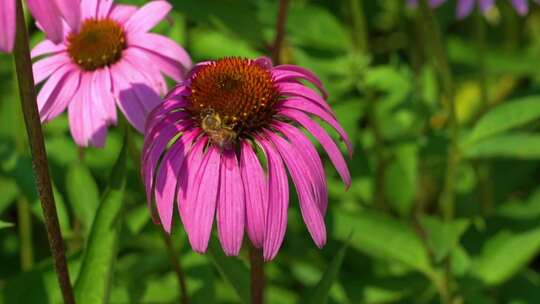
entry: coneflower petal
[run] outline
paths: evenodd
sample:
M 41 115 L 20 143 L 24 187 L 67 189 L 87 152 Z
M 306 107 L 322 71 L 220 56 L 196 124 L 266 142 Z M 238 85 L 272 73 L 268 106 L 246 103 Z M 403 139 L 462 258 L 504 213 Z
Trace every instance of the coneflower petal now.
M 272 260 L 277 254 L 283 242 L 287 225 L 287 214 L 289 195 L 288 181 L 283 162 L 279 154 L 265 138 L 257 137 L 257 142 L 261 147 L 267 159 L 268 173 L 268 207 L 266 217 L 266 229 L 263 247 L 263 256 L 266 261 Z
M 52 74 L 50 78 L 44 84 L 37 97 L 38 107 L 42 121 L 43 122 L 50 120 L 60 113 L 50 113 L 56 102 L 61 103 L 57 109 L 61 107 L 63 112 L 78 88 L 79 82 L 78 78 L 80 74 L 71 67 L 67 65 L 65 65 Z M 70 77 L 77 77 L 76 81 Z
M 2 29 L 0 32 L 0 52 L 4 52 L 7 53 L 13 50 L 16 32 L 16 0 L 4 0 L 0 8 L 0 28 Z
M 61 67 L 65 65 L 71 64 L 68 56 L 64 53 L 60 53 L 49 57 L 44 58 L 40 60 L 33 64 L 33 73 L 35 84 L 39 84 L 40 83 Z
M 292 109 L 283 109 L 280 113 L 298 122 L 299 123 L 316 138 L 323 147 L 327 153 L 334 166 L 340 175 L 347 188 L 351 185 L 351 179 L 349 171 L 345 161 L 339 149 L 330 136 L 326 132 L 324 129 L 314 122 L 305 114 L 300 111 Z
M 247 233 L 251 241 L 256 248 L 260 248 L 263 246 L 266 227 L 265 218 L 267 213 L 268 203 L 268 182 L 260 162 L 250 144 L 246 141 L 242 141 L 241 146 L 240 166 L 245 195 Z
M 56 43 L 60 43 L 63 39 L 63 26 L 62 19 L 58 17 L 61 16 L 60 10 L 53 0 L 52 4 L 50 0 L 27 0 L 28 8 L 39 24 L 43 28 L 47 35 L 49 39 Z
M 310 179 L 305 175 L 310 173 L 310 171 L 297 149 L 284 139 L 276 135 L 272 132 L 266 131 L 265 135 L 274 145 L 280 154 L 284 161 L 295 185 L 299 200 L 302 216 L 307 227 L 316 245 L 320 248 L 326 243 L 326 230 L 324 220 L 319 207 L 321 205 L 316 200 L 314 194 L 311 190 Z
M 219 192 L 217 206 L 217 225 L 219 236 L 219 240 L 226 255 L 233 256 L 238 255 L 242 244 L 245 224 L 245 205 L 244 188 L 241 180 L 240 170 L 235 152 L 231 150 L 221 152 L 220 180 L 219 183 Z
M 143 6 L 134 14 L 127 20 L 125 25 L 127 32 L 145 32 L 149 30 L 159 23 L 170 11 L 172 8 L 171 4 L 165 1 L 158 0 L 156 1 L 151 1 Z
M 328 95 L 321 81 L 314 73 L 307 69 L 298 66 L 292 65 L 279 65 L 274 67 L 272 71 L 273 76 L 275 77 L 274 80 L 278 82 L 281 81 L 286 81 L 294 79 L 304 79 L 310 82 L 316 86 L 323 95 L 324 98 L 326 99 Z
M 284 82 L 277 82 L 276 85 L 281 94 L 287 96 L 295 96 L 302 97 L 311 102 L 319 106 L 333 116 L 335 116 L 333 111 L 328 104 L 321 96 L 311 89 L 301 84 L 296 83 Z

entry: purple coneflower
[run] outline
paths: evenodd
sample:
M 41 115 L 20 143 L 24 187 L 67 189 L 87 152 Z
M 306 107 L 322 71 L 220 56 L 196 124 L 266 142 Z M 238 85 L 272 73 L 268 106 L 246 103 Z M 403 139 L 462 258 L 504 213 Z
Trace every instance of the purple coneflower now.
M 344 159 L 337 145 L 323 128 L 312 119 L 316 117 L 327 123 L 335 129 L 352 155 L 351 143 L 325 99 L 327 95 L 319 79 L 310 71 L 294 65 L 281 65 L 274 67 L 269 59 L 224 58 L 220 60 L 201 63 L 190 72 L 189 77 L 169 94 L 163 103 L 150 114 L 147 122 L 142 159 L 142 175 L 146 188 L 148 203 L 155 196 L 158 215 L 165 231 L 170 232 L 175 199 L 192 248 L 198 252 L 206 251 L 215 215 L 220 242 L 227 255 L 238 255 L 245 231 L 255 247 L 262 248 L 265 260 L 273 260 L 281 245 L 286 231 L 289 194 L 287 169 L 296 188 L 304 221 L 316 245 L 321 248 L 326 242 L 325 214 L 327 206 L 327 184 L 322 163 L 316 149 L 300 128 L 304 129 L 320 142 L 346 185 L 350 186 L 350 175 Z M 319 89 L 323 96 L 300 82 L 309 81 Z
M 108 126 L 117 122 L 116 105 L 120 108 L 129 122 L 142 133 L 147 114 L 161 102 L 159 95 L 166 93 L 166 85 L 162 72 L 177 81 L 182 80 L 184 72 L 191 67 L 191 60 L 183 48 L 164 36 L 147 32 L 166 16 L 171 9 L 171 5 L 165 1 L 151 1 L 139 9 L 133 6 L 114 4 L 112 0 L 82 0 L 81 23 L 76 31 L 72 28 L 66 29 L 64 43 L 56 45 L 49 40 L 43 41 L 32 50 L 32 57 L 50 55 L 34 63 L 34 77 L 37 84 L 47 79 L 38 95 L 38 105 L 42 121 L 46 122 L 56 117 L 67 108 L 71 133 L 76 143 L 81 146 L 102 146 L 105 142 Z
M 462 19 L 470 15 L 474 8 L 476 3 L 483 14 L 494 6 L 496 0 L 458 0 L 456 12 L 458 18 Z M 527 14 L 529 9 L 528 4 L 528 0 L 510 0 L 512 5 L 515 9 L 518 14 L 523 15 Z M 435 7 L 439 6 L 447 0 L 430 0 L 429 2 L 430 6 Z M 408 0 L 408 4 L 412 6 L 416 6 L 419 0 Z M 535 2 L 540 3 L 540 0 L 535 0 Z
M 73 28 L 77 31 L 77 26 L 80 22 L 80 0 L 27 0 L 28 8 L 48 37 L 50 39 L 56 43 L 60 43 L 63 37 L 63 33 L 65 25 L 63 19 Z M 0 52 L 10 53 L 13 49 L 16 31 L 16 0 L 2 0 L 0 4 Z

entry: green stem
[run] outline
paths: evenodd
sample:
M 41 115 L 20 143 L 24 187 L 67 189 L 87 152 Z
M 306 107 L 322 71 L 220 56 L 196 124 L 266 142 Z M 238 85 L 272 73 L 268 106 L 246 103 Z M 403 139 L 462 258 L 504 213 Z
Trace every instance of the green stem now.
M 367 96 L 370 101 L 370 105 L 368 108 L 368 119 L 374 140 L 375 162 L 375 175 L 373 183 L 373 197 L 375 206 L 382 211 L 387 209 L 385 198 L 385 173 L 387 165 L 386 150 L 385 152 L 384 139 L 380 127 L 377 110 L 377 101 L 373 95 L 368 91 Z
M 486 26 L 485 21 L 481 13 L 477 11 L 476 16 L 476 37 L 478 53 L 478 79 L 480 87 L 481 97 L 480 108 L 475 120 L 483 115 L 488 109 L 490 104 L 487 83 L 487 77 L 488 73 L 486 63 Z M 492 186 L 490 176 L 490 169 L 489 164 L 480 161 L 474 165 L 478 183 L 478 193 L 482 208 L 483 213 L 487 215 L 490 214 L 493 209 L 493 205 Z
M 29 204 L 25 197 L 20 197 L 17 201 L 17 206 L 18 224 L 20 243 L 20 255 L 21 269 L 24 271 L 29 271 L 33 266 L 33 258 L 32 229 L 32 223 Z
M 15 44 L 14 55 L 16 71 L 23 114 L 31 152 L 33 168 L 36 180 L 37 188 L 43 212 L 46 229 L 54 264 L 63 298 L 65 303 L 70 304 L 75 303 L 72 287 L 70 282 L 63 241 L 61 234 L 52 188 L 52 184 L 49 172 L 48 162 L 37 105 L 32 69 L 32 64 L 30 53 L 22 2 L 17 0 L 17 16 L 16 20 L 17 32 Z
M 265 276 L 264 271 L 264 262 L 263 257 L 262 250 L 256 248 L 250 244 L 249 251 L 250 262 L 251 284 L 251 304 L 263 304 L 264 302 Z
M 164 231 L 162 231 L 162 238 L 164 242 L 171 264 L 173 270 L 176 274 L 181 294 L 181 304 L 189 304 L 190 302 L 187 287 L 187 281 L 185 273 L 183 269 L 179 260 L 179 254 L 173 245 L 171 240 L 171 236 Z M 129 134 L 128 139 L 128 152 L 131 158 L 136 169 L 136 172 L 140 172 L 140 154 L 138 149 L 133 139 L 135 138 L 135 133 L 134 129 L 130 126 L 126 119 L 122 117 L 122 122 L 128 129 Z M 141 186 L 145 186 L 141 182 Z
M 448 120 L 449 146 L 447 152 L 447 164 L 445 176 L 444 186 L 439 200 L 439 204 L 442 211 L 444 220 L 448 222 L 453 221 L 455 210 L 455 184 L 456 174 L 459 164 L 459 151 L 458 147 L 459 137 L 458 123 L 456 118 L 455 99 L 454 87 L 452 74 L 450 66 L 445 50 L 439 26 L 433 12 L 428 5 L 427 0 L 420 0 L 421 21 L 423 21 L 428 47 L 441 80 L 444 94 L 444 105 L 445 109 L 448 113 Z M 444 281 L 441 285 L 445 292 L 440 294 L 444 304 L 450 304 L 453 302 L 452 285 L 451 259 L 449 255 L 444 262 Z
M 353 40 L 355 51 L 365 54 L 369 54 L 369 45 L 367 25 L 362 0 L 350 0 L 350 5 L 352 20 L 353 36 Z

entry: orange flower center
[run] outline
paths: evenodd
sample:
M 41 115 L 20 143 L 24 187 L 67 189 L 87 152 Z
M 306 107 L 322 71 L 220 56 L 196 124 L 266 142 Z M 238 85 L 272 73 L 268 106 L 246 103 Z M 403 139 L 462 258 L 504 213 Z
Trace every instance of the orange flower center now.
M 279 93 L 274 84 L 270 71 L 260 66 L 252 60 L 232 57 L 219 60 L 203 67 L 194 75 L 191 85 L 191 95 L 187 98 L 190 102 L 189 110 L 194 118 L 201 126 L 209 136 L 211 141 L 225 148 L 239 136 L 246 135 L 268 124 L 275 112 L 273 106 L 279 99 Z
M 121 57 L 122 52 L 126 47 L 125 33 L 122 26 L 112 19 L 86 19 L 83 24 L 81 30 L 77 33 L 70 34 L 67 39 L 68 43 L 68 53 L 75 63 L 85 70 L 91 71 L 116 63 Z

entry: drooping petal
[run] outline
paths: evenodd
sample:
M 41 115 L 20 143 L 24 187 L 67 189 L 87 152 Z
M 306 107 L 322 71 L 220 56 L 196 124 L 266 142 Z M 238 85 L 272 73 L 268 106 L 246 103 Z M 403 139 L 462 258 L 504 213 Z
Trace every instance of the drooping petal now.
M 112 89 L 112 82 L 110 72 L 108 67 L 104 67 L 93 72 L 93 78 L 92 82 L 94 88 L 92 92 L 93 94 L 93 100 L 95 101 L 96 107 L 100 107 L 105 114 L 105 117 L 108 123 L 116 124 L 117 120 L 117 117 L 115 100 L 114 95 Z
M 0 8 L 0 30 L 0 48 L 0 52 L 8 53 L 13 50 L 16 32 L 16 0 L 4 0 Z
M 113 0 L 100 0 L 97 10 L 97 14 L 96 15 L 98 19 L 100 18 L 104 18 L 108 17 L 114 2 Z
M 302 97 L 308 100 L 321 107 L 333 116 L 335 116 L 332 110 L 327 102 L 313 90 L 301 84 L 295 83 L 285 82 L 281 82 L 276 84 L 276 86 L 282 95 L 291 96 L 297 96 Z
M 494 0 L 479 0 L 479 6 L 482 13 L 486 13 L 488 10 L 492 8 L 494 4 Z
M 324 148 L 337 171 L 341 177 L 347 188 L 350 186 L 351 178 L 347 165 L 339 149 L 330 136 L 326 132 L 324 129 L 314 122 L 306 115 L 300 111 L 292 109 L 284 109 L 280 113 L 298 122 L 316 138 Z
M 187 198 L 184 203 L 185 207 L 185 215 L 190 218 L 185 226 L 189 241 L 194 251 L 204 253 L 207 249 L 215 213 L 220 181 L 220 152 L 216 147 L 210 146 L 203 159 L 199 168 L 191 181 L 188 181 Z
M 283 106 L 288 108 L 292 108 L 306 112 L 310 114 L 318 116 L 320 118 L 334 128 L 338 133 L 347 146 L 350 158 L 352 158 L 353 149 L 353 145 L 345 131 L 334 117 L 323 110 L 319 107 L 312 104 L 303 99 L 299 98 L 293 99 L 287 99 L 280 102 L 279 106 Z
M 169 3 L 165 1 L 158 0 L 156 1 L 151 1 L 143 6 L 125 22 L 126 32 L 145 32 L 149 30 L 162 20 L 163 20 L 172 8 L 172 7 Z
M 316 245 L 320 248 L 326 243 L 326 229 L 323 216 L 319 207 L 321 204 L 317 202 L 314 194 L 311 190 L 310 179 L 305 175 L 310 174 L 310 170 L 304 160 L 295 148 L 284 139 L 269 131 L 264 134 L 274 145 L 279 152 L 285 163 L 295 185 L 299 200 L 301 212 L 305 223 Z
M 40 108 L 39 108 L 41 120 L 43 122 L 49 121 L 53 119 L 66 110 L 66 109 L 77 91 L 79 87 L 81 73 L 77 71 L 73 70 L 65 73 L 62 85 L 58 88 L 58 92 L 56 93 L 54 98 L 48 98 Z M 38 103 L 39 101 L 39 94 L 38 96 Z M 44 86 L 42 90 L 46 87 Z M 61 71 L 59 70 L 57 73 Z
M 79 0 L 54 0 L 60 12 L 72 30 L 78 31 L 81 23 L 81 4 Z M 113 1 L 111 0 L 102 0 L 102 2 L 107 1 Z
M 328 199 L 326 176 L 324 170 L 321 160 L 315 148 L 309 139 L 301 132 L 296 128 L 290 125 L 276 121 L 273 125 L 277 130 L 285 135 L 291 143 L 292 148 L 296 151 L 299 158 L 303 159 L 306 164 L 310 174 L 305 174 L 308 179 L 314 193 L 322 215 L 325 215 L 327 207 Z
M 266 229 L 263 247 L 263 256 L 266 261 L 272 260 L 277 254 L 283 242 L 287 225 L 287 215 L 289 192 L 287 176 L 282 159 L 269 142 L 265 138 L 257 137 L 257 142 L 262 148 L 267 160 L 268 172 L 268 208 L 266 216 Z
M 177 177 L 186 155 L 191 147 L 192 142 L 195 136 L 199 135 L 199 129 L 195 130 L 189 130 L 184 133 L 165 155 L 161 162 L 159 170 L 157 173 L 155 191 L 155 196 L 158 214 L 164 229 L 167 233 L 170 233 L 172 224 L 172 218 L 174 203 L 178 181 Z
M 287 81 L 293 79 L 304 79 L 314 84 L 322 93 L 324 98 L 326 99 L 328 95 L 322 83 L 318 77 L 314 73 L 307 69 L 298 66 L 292 65 L 279 65 L 274 67 L 272 71 L 272 75 L 274 76 L 274 81 L 278 82 L 281 81 Z
M 144 74 L 148 80 L 147 84 L 154 89 L 157 93 L 161 94 L 165 94 L 167 91 L 167 86 L 164 78 L 159 69 L 155 67 L 153 62 L 149 60 L 144 51 L 140 50 L 136 48 L 129 48 L 123 51 L 124 58 L 123 59 L 127 61 L 136 69 L 142 73 L 144 70 Z
M 59 98 L 60 92 L 65 92 L 62 94 L 72 95 L 66 98 L 71 98 L 78 87 L 78 79 L 76 83 L 72 82 L 66 82 L 69 80 L 74 81 L 70 76 L 70 74 L 80 73 L 69 66 L 65 65 L 53 73 L 45 83 L 41 89 L 37 97 L 38 109 L 40 113 L 41 121 L 46 122 L 54 117 L 50 117 L 50 111 L 57 102 L 64 104 L 61 108 L 65 109 L 69 101 L 64 98 Z
M 82 19 L 85 20 L 89 18 L 94 18 L 97 16 L 97 12 L 98 6 L 100 0 L 81 0 L 81 3 Z
M 256 248 L 260 248 L 263 246 L 266 228 L 266 217 L 268 205 L 268 182 L 264 171 L 257 157 L 250 144 L 244 140 L 241 144 L 240 168 L 245 194 L 246 217 L 247 231 L 249 237 L 251 241 Z
M 220 178 L 218 199 L 217 208 L 217 224 L 220 242 L 226 255 L 233 256 L 238 255 L 242 244 L 244 231 L 245 219 L 245 211 L 244 188 L 242 182 L 238 161 L 234 151 L 230 150 L 224 150 L 221 155 Z
M 122 24 L 126 22 L 137 10 L 136 6 L 121 4 L 114 4 L 109 14 L 109 18 L 110 18 L 119 22 Z
M 28 0 L 27 3 L 30 11 L 42 28 L 46 34 L 49 39 L 56 43 L 62 42 L 63 38 L 63 25 L 61 17 L 61 13 L 56 3 L 49 0 Z

